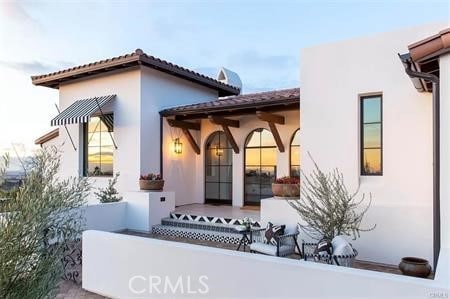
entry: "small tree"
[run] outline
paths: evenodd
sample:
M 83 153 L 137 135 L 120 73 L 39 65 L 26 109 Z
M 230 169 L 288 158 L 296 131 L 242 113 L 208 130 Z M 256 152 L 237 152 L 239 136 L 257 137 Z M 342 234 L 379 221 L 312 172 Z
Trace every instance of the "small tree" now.
M 300 200 L 288 201 L 289 205 L 294 208 L 306 224 L 299 224 L 303 231 L 311 237 L 317 239 L 326 238 L 332 240 L 335 236 L 342 235 L 348 235 L 355 239 L 360 237 L 360 232 L 370 231 L 374 229 L 376 225 L 366 228 L 361 228 L 361 221 L 371 205 L 372 200 L 371 195 L 367 205 L 363 205 L 365 198 L 364 193 L 360 200 L 355 199 L 359 191 L 358 189 L 355 193 L 350 193 L 345 186 L 343 175 L 337 168 L 328 173 L 321 171 L 317 164 L 310 155 L 311 160 L 314 164 L 314 169 L 311 174 L 305 175 L 302 170 L 301 191 Z
M 113 178 L 108 180 L 108 186 L 105 188 L 98 188 L 99 192 L 95 192 L 95 194 L 102 204 L 103 203 L 117 202 L 122 200 L 122 198 L 115 187 L 116 184 L 120 173 L 116 173 L 116 174 Z
M 49 298 L 54 297 L 58 282 L 60 281 L 64 270 L 62 260 L 65 250 L 75 239 L 79 238 L 84 225 L 83 217 L 81 208 L 84 203 L 90 187 L 88 182 L 85 178 L 58 179 L 57 174 L 59 166 L 59 155 L 55 147 L 47 150 L 40 150 L 31 160 L 27 166 L 26 175 L 23 182 L 13 196 L 7 199 L 5 207 L 8 212 L 3 214 L 0 218 L 0 298 Z

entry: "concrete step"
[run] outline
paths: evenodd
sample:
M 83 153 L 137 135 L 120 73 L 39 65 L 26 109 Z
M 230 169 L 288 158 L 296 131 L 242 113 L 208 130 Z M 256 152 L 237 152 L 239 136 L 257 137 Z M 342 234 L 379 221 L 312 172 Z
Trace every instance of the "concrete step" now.
M 237 244 L 240 242 L 242 235 L 237 232 L 228 232 L 211 230 L 207 229 L 191 228 L 178 226 L 166 225 L 160 224 L 162 225 L 154 225 L 152 228 L 152 233 L 157 234 L 176 237 L 182 238 L 186 238 L 211 241 L 216 242 L 232 244 Z
M 183 220 L 171 218 L 166 218 L 162 219 L 161 224 L 164 226 L 168 226 L 185 228 L 194 229 L 206 230 L 219 232 L 230 233 L 236 233 L 235 228 L 240 225 L 234 225 L 218 223 L 205 222 L 199 221 Z
M 185 221 L 193 221 L 203 223 L 221 224 L 228 225 L 240 225 L 243 223 L 243 219 L 235 218 L 221 217 L 213 216 L 209 216 L 189 214 L 185 214 L 173 212 L 171 213 L 170 214 L 170 218 Z M 256 220 L 254 226 L 259 227 L 261 226 L 261 222 Z

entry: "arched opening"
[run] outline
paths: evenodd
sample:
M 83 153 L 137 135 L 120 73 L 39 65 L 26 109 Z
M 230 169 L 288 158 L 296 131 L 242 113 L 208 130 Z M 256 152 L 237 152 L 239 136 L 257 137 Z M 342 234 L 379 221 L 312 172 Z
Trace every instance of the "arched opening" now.
M 296 177 L 300 177 L 300 163 L 301 159 L 300 152 L 300 129 L 297 129 L 294 134 L 291 141 L 290 148 L 290 176 Z
M 205 203 L 232 204 L 232 148 L 223 131 L 216 131 L 209 136 L 205 145 Z
M 271 186 L 276 177 L 277 153 L 276 143 L 271 132 L 266 129 L 259 128 L 253 131 L 247 137 L 245 145 L 245 164 L 244 187 L 244 205 L 259 205 L 262 198 L 269 198 L 273 196 Z

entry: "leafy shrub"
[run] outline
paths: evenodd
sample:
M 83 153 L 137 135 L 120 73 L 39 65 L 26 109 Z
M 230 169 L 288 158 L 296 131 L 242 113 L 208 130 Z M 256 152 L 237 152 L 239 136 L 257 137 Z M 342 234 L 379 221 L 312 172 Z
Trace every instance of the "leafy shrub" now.
M 2 215 L 0 219 L 0 298 L 50 298 L 55 296 L 57 285 L 63 274 L 63 268 L 62 259 L 65 248 L 80 236 L 84 223 L 81 207 L 84 203 L 90 187 L 88 181 L 83 178 L 72 178 L 61 180 L 57 178 L 57 174 L 59 166 L 59 155 L 55 147 L 47 150 L 42 149 L 32 158 L 22 185 L 13 196 L 7 199 L 6 208 L 9 212 Z
M 98 188 L 99 192 L 95 192 L 95 194 L 101 203 L 103 203 L 118 202 L 122 200 L 122 198 L 115 187 L 117 180 L 120 175 L 120 173 L 116 173 L 116 174 L 113 178 L 108 180 L 108 186 L 105 188 Z

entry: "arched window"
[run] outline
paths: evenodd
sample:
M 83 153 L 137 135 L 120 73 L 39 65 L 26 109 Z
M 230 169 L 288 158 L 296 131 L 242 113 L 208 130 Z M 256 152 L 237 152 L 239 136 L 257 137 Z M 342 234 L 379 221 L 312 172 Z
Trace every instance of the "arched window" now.
M 211 134 L 207 140 L 205 147 L 205 203 L 215 203 L 232 204 L 232 148 L 223 131 L 218 131 Z
M 260 205 L 260 199 L 272 197 L 272 192 L 271 185 L 274 181 L 276 177 L 277 153 L 276 143 L 271 132 L 265 129 L 256 129 L 248 135 L 245 145 L 245 170 L 244 187 L 245 191 L 244 198 L 244 204 L 249 205 Z
M 291 141 L 290 148 L 290 176 L 300 177 L 300 129 L 297 129 L 294 134 Z

